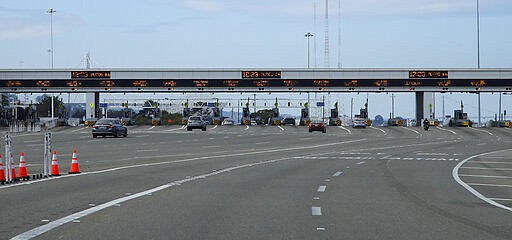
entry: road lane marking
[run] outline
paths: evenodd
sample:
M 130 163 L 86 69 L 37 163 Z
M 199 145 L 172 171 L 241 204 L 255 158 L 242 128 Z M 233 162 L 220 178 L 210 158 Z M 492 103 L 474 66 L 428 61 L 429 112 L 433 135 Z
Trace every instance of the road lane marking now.
M 497 201 L 512 201 L 512 199 L 497 198 L 489 198 L 489 199 Z
M 276 127 L 280 128 L 281 131 L 284 131 L 285 129 L 283 127 L 279 126 Z
M 378 130 L 385 134 L 387 134 L 384 130 L 376 127 L 370 126 L 369 125 L 370 128 Z
M 271 143 L 272 142 L 268 141 L 266 142 L 261 142 L 256 143 L 254 144 L 259 145 Z
M 147 167 L 168 164 L 188 162 L 195 161 L 217 158 L 235 157 L 260 154 L 274 152 L 283 152 L 297 150 L 309 149 L 323 147 L 340 145 L 348 143 L 352 143 L 364 141 L 368 139 L 359 139 L 355 140 L 351 140 L 347 141 L 330 143 L 296 147 L 286 148 L 276 148 L 247 152 L 237 153 L 218 155 L 198 157 L 191 158 L 187 159 L 168 161 L 140 164 L 119 167 L 95 171 L 89 172 L 83 172 L 79 174 L 62 175 L 62 176 L 43 179 L 26 182 L 18 183 L 20 184 L 0 186 L 0 190 L 5 188 L 9 188 L 32 184 L 46 181 L 55 180 L 62 178 L 71 177 L 78 177 L 88 175 L 105 173 L 122 170 L 143 167 Z M 143 159 L 166 158 L 170 157 L 174 157 L 176 155 L 159 155 L 155 156 L 151 156 L 133 157 L 122 160 Z M 98 141 L 97 139 L 92 141 Z M 294 159 L 293 157 L 288 159 Z
M 447 129 L 437 126 L 436 128 L 440 130 L 447 131 L 455 135 L 457 135 L 457 133 L 455 131 Z
M 508 171 L 512 171 L 512 168 L 492 168 L 476 167 L 459 167 L 463 169 L 467 169 L 484 170 L 491 170 Z
M 338 128 L 340 128 L 346 131 L 350 134 L 351 134 L 351 131 L 349 129 L 345 128 L 342 126 L 338 126 Z
M 319 231 L 324 231 L 327 229 L 323 227 L 317 227 L 316 230 Z
M 219 125 L 215 125 L 212 129 L 216 129 L 218 126 Z
M 362 161 L 355 164 L 360 165 L 361 165 L 365 163 L 365 161 Z
M 312 215 L 315 216 L 320 216 L 322 215 L 321 208 L 322 207 L 312 207 L 311 210 Z
M 493 164 L 512 164 L 512 162 L 504 162 L 488 161 L 482 161 L 474 160 L 476 161 L 472 161 L 468 163 L 478 163 Z
M 494 136 L 494 134 L 490 132 L 485 130 L 479 129 L 473 127 L 469 127 L 469 128 L 474 130 L 477 131 L 484 132 L 492 136 Z
M 80 222 L 80 219 L 89 215 L 124 202 L 135 199 L 163 190 L 184 184 L 190 182 L 211 177 L 217 175 L 239 169 L 262 165 L 279 161 L 287 160 L 292 158 L 280 158 L 256 163 L 246 164 L 234 167 L 226 168 L 215 172 L 209 173 L 175 181 L 150 189 L 137 193 L 110 201 L 72 214 L 61 218 L 38 227 L 22 233 L 10 239 L 13 240 L 30 239 L 45 233 L 70 222 Z
M 479 183 L 467 183 L 468 185 L 473 186 L 481 186 L 498 187 L 507 187 L 512 188 L 512 185 L 497 184 L 493 184 Z
M 151 130 L 155 128 L 157 126 L 152 126 L 147 130 Z
M 317 192 L 325 192 L 326 188 L 326 186 L 324 185 L 322 185 L 318 187 Z
M 413 129 L 401 126 L 401 128 L 407 129 L 408 130 L 414 132 L 419 135 L 422 136 L 422 134 L 417 131 Z
M 180 127 L 182 128 L 179 128 L 164 130 L 168 132 L 180 130 L 184 129 L 184 127 Z
M 138 135 L 140 136 L 136 136 L 136 138 L 148 137 L 151 135 Z
M 136 150 L 136 152 L 151 152 L 160 151 L 157 149 L 138 149 L 140 150 Z
M 497 151 L 478 154 L 467 158 L 457 164 L 454 168 L 452 172 L 452 176 L 457 182 L 458 183 L 465 188 L 474 195 L 484 201 L 492 205 L 512 212 L 512 208 L 501 204 L 483 195 L 482 194 L 460 179 L 459 175 L 459 170 L 463 164 L 475 158 L 477 158 L 483 156 L 490 155 L 495 153 L 499 153 L 511 150 L 509 149 L 507 150 L 501 150 Z
M 484 178 L 497 178 L 508 179 L 512 179 L 512 177 L 506 176 L 502 176 L 486 175 L 477 175 L 463 174 L 459 174 L 459 176 L 466 177 Z
M 313 197 L 313 200 L 319 200 L 321 198 L 317 197 Z
M 217 148 L 221 146 L 218 145 L 214 145 L 210 146 L 204 146 L 201 148 Z
M 339 171 L 337 172 L 332 175 L 333 177 L 337 177 L 341 175 L 342 173 L 342 171 Z
M 39 142 L 42 140 L 25 140 L 27 141 L 23 141 L 23 143 L 32 143 Z
M 246 125 L 246 128 L 241 131 L 244 131 L 249 129 L 249 125 Z

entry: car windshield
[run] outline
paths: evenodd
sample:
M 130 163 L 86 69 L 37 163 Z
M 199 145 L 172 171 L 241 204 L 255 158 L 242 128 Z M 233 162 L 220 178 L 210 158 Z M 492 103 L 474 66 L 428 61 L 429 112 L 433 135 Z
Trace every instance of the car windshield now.
M 114 120 L 102 119 L 100 120 L 99 120 L 95 123 L 98 125 L 105 125 L 114 124 Z

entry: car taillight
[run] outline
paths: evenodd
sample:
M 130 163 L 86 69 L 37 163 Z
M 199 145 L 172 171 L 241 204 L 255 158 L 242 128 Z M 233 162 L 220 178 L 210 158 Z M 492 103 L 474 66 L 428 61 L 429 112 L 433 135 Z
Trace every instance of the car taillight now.
M 113 128 L 113 125 L 109 125 L 108 128 Z
M 93 126 L 94 129 L 97 129 L 99 127 L 97 126 Z

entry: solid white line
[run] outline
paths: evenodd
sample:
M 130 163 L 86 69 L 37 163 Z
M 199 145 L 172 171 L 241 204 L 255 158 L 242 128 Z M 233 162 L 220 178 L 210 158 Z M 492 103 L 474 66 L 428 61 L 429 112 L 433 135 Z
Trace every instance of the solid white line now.
M 338 128 L 340 128 L 346 131 L 350 134 L 351 134 L 351 131 L 349 129 L 345 128 L 342 126 L 338 126 Z
M 212 129 L 216 129 L 218 126 L 219 125 L 215 125 Z
M 498 203 L 491 199 L 486 197 L 479 192 L 474 189 L 466 183 L 460 179 L 459 175 L 459 170 L 463 164 L 472 159 L 475 158 L 483 156 L 501 152 L 508 151 L 509 150 L 502 150 L 498 151 L 490 152 L 476 155 L 470 157 L 465 159 L 455 166 L 452 172 L 453 177 L 459 184 L 465 188 L 474 195 L 484 201 L 494 206 L 510 211 L 512 211 L 512 208 Z
M 512 188 L 512 185 L 506 185 L 494 184 L 478 183 L 467 183 L 468 185 L 475 186 L 483 186 L 498 187 L 508 187 Z
M 152 126 L 148 129 L 150 130 L 155 128 L 157 126 Z
M 473 127 L 469 127 L 469 128 L 477 131 L 484 132 L 492 136 L 493 136 L 495 135 L 490 132 L 485 130 L 479 129 Z
M 482 161 L 474 160 L 476 161 L 472 161 L 468 163 L 478 163 L 493 164 L 512 164 L 512 162 L 503 162 L 487 161 Z
M 457 133 L 455 131 L 447 129 L 437 126 L 436 128 L 440 130 L 451 132 L 452 134 L 457 135 Z
M 90 172 L 83 172 L 80 174 L 61 175 L 63 176 L 49 178 L 21 183 L 13 185 L 0 186 L 0 190 L 6 188 L 16 187 L 26 185 L 68 177 L 77 177 L 92 174 L 98 174 L 122 170 L 127 169 L 143 167 L 154 166 L 166 164 L 178 163 L 202 160 L 210 159 L 215 158 L 221 158 L 243 156 L 266 153 L 273 152 L 293 151 L 294 150 L 308 149 L 321 147 L 341 145 L 341 144 L 358 142 L 362 141 L 366 141 L 368 139 L 360 139 L 356 140 L 353 140 L 341 142 L 330 143 L 288 148 L 276 149 L 268 149 L 250 152 L 237 153 L 211 156 L 197 157 L 186 159 L 160 162 L 141 164 L 132 165 L 101 170 Z M 164 158 L 173 157 L 175 155 L 158 155 L 156 156 L 148 156 L 129 158 L 132 159 Z
M 332 175 L 335 177 L 337 177 L 341 175 L 342 173 L 343 172 L 339 171 L 334 174 Z
M 284 131 L 285 129 L 283 127 L 279 126 L 276 127 L 280 128 L 281 131 Z
M 382 129 L 376 127 L 370 126 L 369 125 L 370 128 L 378 130 L 385 134 L 387 133 Z
M 136 152 L 151 152 L 158 151 L 158 149 L 139 149 L 141 150 L 136 150 Z
M 180 127 L 182 128 L 169 129 L 164 131 L 170 132 L 173 131 L 181 130 L 185 127 Z
M 317 192 L 325 192 L 326 188 L 326 186 L 324 185 L 322 185 L 318 187 Z
M 512 199 L 497 198 L 489 198 L 489 199 L 497 201 L 512 201 Z
M 249 129 L 249 125 L 246 125 L 246 128 L 241 131 L 244 131 Z
M 476 167 L 461 167 L 459 168 L 465 169 L 469 169 L 484 170 L 495 170 L 508 171 L 512 171 L 512 169 L 510 168 L 492 168 Z
M 181 129 L 184 129 L 186 126 L 187 125 L 182 125 Z
M 136 138 L 149 137 L 149 135 L 148 135 L 140 135 L 135 137 L 138 137 Z
M 207 178 L 223 173 L 244 168 L 256 166 L 285 160 L 288 158 L 283 158 L 272 160 L 227 168 L 210 173 L 171 182 L 148 190 L 113 200 L 109 202 L 69 215 L 20 234 L 12 238 L 12 240 L 29 239 L 33 238 L 70 222 L 79 222 L 81 218 L 105 209 L 109 207 L 115 206 L 124 202 L 131 200 L 166 189 L 176 186 L 179 186 L 185 183 Z
M 262 142 L 254 143 L 257 145 L 265 144 L 272 143 L 268 141 L 266 142 Z
M 464 177 L 468 177 L 485 178 L 499 178 L 508 179 L 512 179 L 512 177 L 506 176 L 501 176 L 485 175 L 472 175 L 464 174 L 460 174 L 458 175 Z
M 313 216 L 320 216 L 322 215 L 321 208 L 322 207 L 312 207 L 311 210 Z
M 401 126 L 401 128 L 403 128 L 416 133 L 417 135 L 418 133 L 421 137 L 423 135 L 417 131 L 413 129 Z

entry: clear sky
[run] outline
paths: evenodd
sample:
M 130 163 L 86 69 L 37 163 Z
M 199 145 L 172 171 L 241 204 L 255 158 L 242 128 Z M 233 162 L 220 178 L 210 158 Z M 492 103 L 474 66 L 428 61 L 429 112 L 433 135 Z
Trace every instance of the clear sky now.
M 75 0 L 0 0 L 0 68 L 47 68 L 49 63 L 48 50 L 50 46 L 50 16 L 45 13 L 50 7 L 56 10 L 53 16 L 54 38 L 54 58 L 55 68 L 71 68 L 82 67 L 84 53 L 90 52 L 94 67 L 155 67 L 178 68 L 213 67 L 307 67 L 307 40 L 303 34 L 310 32 L 315 34 L 315 38 L 311 38 L 311 66 L 326 67 L 324 59 L 325 0 L 124 0 Z M 337 67 L 340 62 L 345 68 L 430 68 L 442 67 L 457 68 L 472 68 L 477 66 L 476 0 L 329 0 L 329 13 L 330 67 Z M 480 0 L 481 32 L 481 64 L 483 68 L 512 67 L 512 0 Z M 468 102 L 474 102 L 475 96 L 463 95 L 452 101 L 460 105 L 458 98 L 469 98 Z M 389 101 L 389 96 L 375 97 L 377 102 Z M 341 2 L 341 26 L 337 19 Z M 414 100 L 413 96 L 404 95 L 404 101 Z M 494 109 L 497 104 L 490 104 L 487 109 Z M 317 10 L 315 26 L 314 15 L 314 5 Z M 341 28 L 341 38 L 337 37 Z

